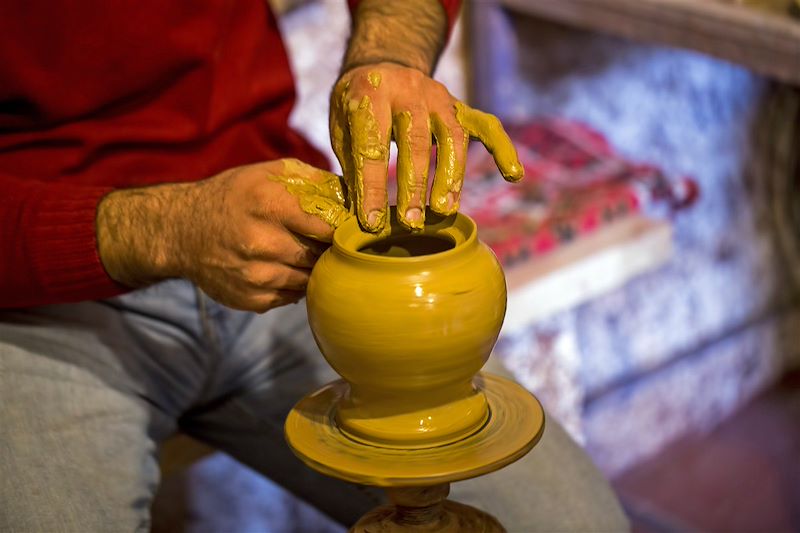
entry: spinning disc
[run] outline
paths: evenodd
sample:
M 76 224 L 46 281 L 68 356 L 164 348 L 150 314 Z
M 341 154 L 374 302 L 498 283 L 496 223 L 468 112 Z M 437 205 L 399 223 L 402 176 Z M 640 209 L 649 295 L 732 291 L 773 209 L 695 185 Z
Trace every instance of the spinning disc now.
M 497 470 L 521 458 L 537 443 L 544 429 L 544 411 L 534 396 L 512 381 L 489 374 L 478 373 L 475 384 L 484 391 L 489 405 L 490 415 L 485 425 L 475 433 L 456 442 L 436 447 L 408 450 L 369 445 L 349 439 L 335 425 L 336 406 L 349 387 L 343 380 L 335 381 L 302 399 L 288 415 L 285 425 L 286 439 L 295 454 L 310 467 L 324 474 L 355 483 L 387 487 L 418 486 L 463 480 Z

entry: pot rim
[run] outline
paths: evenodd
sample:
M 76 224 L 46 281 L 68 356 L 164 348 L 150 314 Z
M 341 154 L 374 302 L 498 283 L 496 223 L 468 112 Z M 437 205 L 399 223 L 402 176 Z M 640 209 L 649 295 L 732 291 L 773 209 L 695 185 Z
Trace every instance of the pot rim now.
M 396 215 L 396 206 L 390 206 L 390 223 L 382 232 L 373 234 L 363 231 L 356 217 L 350 217 L 335 230 L 333 237 L 333 250 L 351 258 L 372 263 L 399 264 L 411 264 L 443 259 L 447 259 L 474 245 L 477 241 L 477 225 L 471 217 L 460 212 L 447 216 L 440 215 L 426 208 L 426 221 L 422 231 L 411 231 L 399 224 Z M 396 257 L 376 255 L 358 251 L 366 246 L 394 236 L 401 235 L 445 237 L 455 245 L 444 251 L 409 257 Z

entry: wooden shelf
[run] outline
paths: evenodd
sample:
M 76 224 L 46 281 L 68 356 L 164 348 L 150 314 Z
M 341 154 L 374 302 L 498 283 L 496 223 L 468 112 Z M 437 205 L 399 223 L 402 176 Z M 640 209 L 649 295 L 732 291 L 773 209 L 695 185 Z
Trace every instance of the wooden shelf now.
M 671 45 L 695 50 L 743 65 L 755 72 L 789 83 L 800 85 L 800 20 L 791 16 L 717 0 L 497 0 L 499 4 L 507 9 L 587 29 L 595 30 L 635 40 Z
M 509 290 L 507 311 L 502 333 L 507 334 L 517 332 L 535 322 L 584 303 L 602 294 L 622 286 L 634 277 L 665 264 L 672 256 L 672 228 L 668 222 L 652 220 L 641 216 L 632 216 L 610 225 L 546 255 L 509 268 L 505 273 Z

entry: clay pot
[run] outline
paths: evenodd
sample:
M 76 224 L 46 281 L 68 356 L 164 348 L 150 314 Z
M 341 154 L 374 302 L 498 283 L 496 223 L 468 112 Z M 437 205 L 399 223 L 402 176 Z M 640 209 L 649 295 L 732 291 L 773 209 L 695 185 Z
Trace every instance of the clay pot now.
M 317 342 L 328 363 L 350 384 L 350 390 L 336 408 L 336 422 L 342 432 L 358 441 L 381 446 L 401 448 L 422 448 L 454 442 L 481 429 L 490 415 L 484 394 L 472 381 L 486 361 L 497 338 L 507 305 L 504 273 L 490 249 L 478 240 L 475 222 L 461 213 L 446 218 L 427 212 L 424 231 L 412 234 L 395 222 L 381 235 L 363 233 L 353 217 L 336 230 L 332 247 L 317 262 L 308 285 L 307 300 L 309 322 Z

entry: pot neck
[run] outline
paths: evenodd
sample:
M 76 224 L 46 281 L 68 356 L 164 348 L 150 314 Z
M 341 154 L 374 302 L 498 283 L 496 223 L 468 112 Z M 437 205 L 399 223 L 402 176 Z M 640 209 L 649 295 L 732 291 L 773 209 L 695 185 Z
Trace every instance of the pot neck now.
M 436 214 L 428 209 L 426 216 L 426 224 L 422 230 L 413 232 L 401 226 L 397 221 L 395 207 L 391 207 L 391 222 L 384 231 L 376 234 L 364 232 L 359 225 L 355 217 L 351 217 L 335 231 L 333 241 L 333 251 L 339 256 L 355 261 L 376 265 L 408 266 L 449 261 L 478 246 L 477 228 L 473 220 L 466 215 L 459 213 L 445 217 Z

